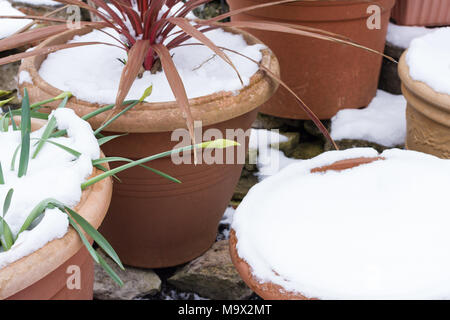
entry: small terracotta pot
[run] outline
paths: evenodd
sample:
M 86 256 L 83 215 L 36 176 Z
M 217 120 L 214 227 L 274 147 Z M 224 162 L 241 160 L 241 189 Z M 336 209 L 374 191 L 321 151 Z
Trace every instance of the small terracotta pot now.
M 118 175 L 122 182 L 114 184 L 114 194 L 110 210 L 102 226 L 101 231 L 114 247 L 125 264 L 134 266 L 152 268 L 173 266 L 192 260 L 207 250 L 215 241 L 218 224 L 230 200 L 241 173 L 243 164 L 211 165 L 203 164 L 199 165 L 187 164 L 175 165 L 169 157 L 147 164 L 181 180 L 182 184 L 177 184 L 139 167 L 133 168 Z M 175 102 L 140 104 L 122 116 L 107 129 L 114 133 L 129 133 L 128 135 L 110 142 L 103 147 L 105 154 L 136 159 L 172 149 L 179 141 L 171 141 L 171 134 L 173 130 L 187 127 L 178 106 Z M 277 84 L 262 71 L 258 71 L 250 80 L 250 84 L 235 95 L 230 92 L 222 92 L 189 100 L 193 119 L 202 121 L 204 131 L 210 128 L 217 128 L 225 136 L 225 129 L 249 129 L 257 114 L 257 108 L 273 94 L 277 88 Z M 44 57 L 24 59 L 21 69 L 29 72 L 34 84 L 27 89 L 32 100 L 38 101 L 59 95 L 61 91 L 49 85 L 37 74 Z M 81 116 L 97 109 L 98 105 L 72 98 L 67 105 Z M 76 35 L 91 32 L 88 29 L 70 31 L 43 42 L 41 46 L 65 43 Z M 274 73 L 279 74 L 278 61 L 271 51 L 266 49 L 263 53 L 262 64 Z M 260 43 L 258 39 L 246 33 L 233 29 L 227 31 L 242 34 L 249 44 Z M 99 127 L 105 119 L 106 115 L 101 115 L 89 121 L 94 128 Z M 239 148 L 245 153 L 248 142 L 247 138 Z M 30 84 L 22 83 L 21 90 Z
M 87 300 L 93 298 L 93 292 L 94 272 L 92 259 L 82 243 L 76 231 L 71 226 L 65 236 L 50 242 L 33 253 L 10 264 L 0 270 L 0 299 L 23 300 Z M 97 229 L 105 216 L 110 202 L 112 191 L 112 183 L 110 179 L 104 179 L 83 191 L 81 199 L 75 210 Z M 67 282 L 72 273 L 68 272 L 68 266 L 78 266 L 80 271 L 80 289 L 68 289 Z M 34 131 L 46 122 L 32 120 L 32 127 Z M 101 171 L 94 169 L 93 177 L 101 173 Z
M 398 69 L 402 84 L 402 91 L 407 101 L 406 117 L 407 123 L 407 127 L 406 148 L 430 154 L 443 158 L 450 158 L 450 96 L 435 91 L 423 82 L 413 80 L 409 74 L 409 68 L 406 62 L 407 50 L 402 56 L 400 60 Z
M 392 12 L 392 18 L 398 25 L 419 26 L 439 26 L 450 25 L 450 0 L 397 0 Z
M 376 93 L 382 58 L 378 55 L 354 47 L 301 36 L 252 29 L 251 33 L 260 39 L 272 49 L 280 60 L 282 78 L 304 101 L 320 119 L 330 119 L 340 110 L 346 108 L 360 108 L 368 105 Z M 262 20 L 279 23 L 289 23 L 321 29 L 345 36 L 368 47 L 383 53 L 390 12 L 395 0 L 384 0 L 365 2 L 345 1 L 309 1 L 273 6 L 232 16 L 233 21 Z M 287 90 L 281 89 L 261 109 L 262 113 L 284 118 L 301 119 L 310 119 Z M 367 26 L 368 14 L 368 5 L 378 4 L 381 8 L 381 29 L 369 30 Z M 274 0 L 227 0 L 232 10 L 269 2 Z
M 296 292 L 291 292 L 278 285 L 271 282 L 260 282 L 257 278 L 253 276 L 251 266 L 239 256 L 236 245 L 238 241 L 235 231 L 232 229 L 230 233 L 230 253 L 232 261 L 241 277 L 248 286 L 257 294 L 262 298 L 266 300 L 317 300 L 316 298 L 308 297 Z M 358 158 L 339 161 L 327 166 L 315 168 L 311 170 L 311 173 L 320 172 L 325 172 L 331 170 L 340 171 L 381 160 L 385 159 L 381 157 L 376 157 L 372 158 Z

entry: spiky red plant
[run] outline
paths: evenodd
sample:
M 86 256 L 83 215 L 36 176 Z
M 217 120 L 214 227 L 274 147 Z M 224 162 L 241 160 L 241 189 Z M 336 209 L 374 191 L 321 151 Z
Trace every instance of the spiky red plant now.
M 116 98 L 116 107 L 121 106 L 134 81 L 142 69 L 154 71 L 162 66 L 175 97 L 187 119 L 188 128 L 193 135 L 193 120 L 190 112 L 188 99 L 183 84 L 170 55 L 170 50 L 181 45 L 190 38 L 198 39 L 200 45 L 206 46 L 231 66 L 239 77 L 239 73 L 225 52 L 229 49 L 218 47 L 203 34 L 213 29 L 227 26 L 232 27 L 249 28 L 288 33 L 331 41 L 366 49 L 375 53 L 379 53 L 371 49 L 359 45 L 344 37 L 318 29 L 291 24 L 277 23 L 262 21 L 246 21 L 218 22 L 224 19 L 239 13 L 264 7 L 299 1 L 312 1 L 310 0 L 284 0 L 265 3 L 233 11 L 208 20 L 190 20 L 186 19 L 187 14 L 197 7 L 212 0 L 110 0 L 90 0 L 95 4 L 96 8 L 90 6 L 80 0 L 55 0 L 66 5 L 75 5 L 88 10 L 101 21 L 99 22 L 84 22 L 80 25 L 102 30 L 106 27 L 111 27 L 121 35 L 120 39 L 110 35 L 117 41 L 116 45 L 127 51 L 128 58 L 122 73 L 118 92 Z M 13 17 L 20 19 L 26 18 L 38 21 L 49 21 L 61 24 L 36 29 L 17 34 L 0 41 L 0 51 L 17 48 L 35 41 L 39 41 L 58 34 L 68 30 L 70 26 L 62 19 L 51 18 L 47 16 Z M 92 42 L 84 42 L 50 46 L 28 52 L 13 55 L 0 59 L 0 65 L 19 60 L 33 55 L 43 55 L 59 50 L 77 46 L 101 44 L 114 45 L 110 43 Z M 320 121 L 303 102 L 282 80 L 260 65 L 267 73 L 294 95 L 300 105 L 304 109 L 326 137 L 332 141 L 327 131 Z M 367 2 L 367 0 L 349 0 L 355 2 Z M 181 30 L 173 31 L 176 26 Z

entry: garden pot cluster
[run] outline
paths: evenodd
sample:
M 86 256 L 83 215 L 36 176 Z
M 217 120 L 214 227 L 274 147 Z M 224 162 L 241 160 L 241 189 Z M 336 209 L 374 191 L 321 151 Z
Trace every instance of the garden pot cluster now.
M 215 241 L 218 224 L 231 198 L 244 164 L 185 164 L 175 165 L 170 158 L 157 160 L 154 164 L 155 169 L 166 172 L 183 182 L 179 185 L 140 168 L 134 168 L 118 175 L 122 182 L 114 184 L 113 199 L 109 212 L 101 228 L 102 232 L 116 250 L 124 263 L 133 266 L 152 268 L 173 266 L 192 260 L 206 251 Z M 180 142 L 171 140 L 171 134 L 173 130 L 186 127 L 185 121 L 175 101 L 165 103 L 144 103 L 127 112 L 108 127 L 110 133 L 128 133 L 128 135 L 110 142 L 104 148 L 105 154 L 136 159 L 170 149 Z M 249 129 L 256 118 L 258 107 L 268 99 L 277 89 L 277 85 L 264 71 L 259 71 L 252 78 L 249 85 L 235 95 L 230 92 L 223 92 L 190 100 L 191 111 L 194 119 L 202 121 L 205 130 L 212 128 L 218 129 L 225 135 L 225 129 Z M 33 87 L 26 82 L 21 84 L 21 89 L 26 86 L 30 87 L 29 93 L 31 98 L 45 100 L 62 92 L 51 86 L 40 77 L 38 71 L 45 56 L 39 56 L 23 60 L 20 71 L 27 71 L 31 76 Z M 66 32 L 43 42 L 40 47 L 66 43 L 76 35 L 88 33 L 90 28 Z M 70 100 L 67 106 L 81 116 L 95 110 L 100 106 L 78 99 Z M 275 74 L 279 73 L 278 61 L 270 50 L 263 50 L 262 65 Z M 229 29 L 243 35 L 248 44 L 260 43 L 258 39 L 245 32 Z M 105 119 L 106 115 L 93 117 L 90 121 L 93 128 L 98 128 Z M 239 148 L 247 148 L 247 142 Z

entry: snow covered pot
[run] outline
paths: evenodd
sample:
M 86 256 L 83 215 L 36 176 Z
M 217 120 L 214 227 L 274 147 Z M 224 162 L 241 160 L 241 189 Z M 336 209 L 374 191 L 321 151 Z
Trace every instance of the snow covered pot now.
M 392 12 L 391 18 L 399 25 L 420 26 L 439 26 L 450 25 L 450 0 L 429 0 L 425 1 L 421 0 L 397 0 Z
M 320 119 L 331 119 L 340 109 L 364 107 L 368 105 L 376 93 L 382 58 L 378 55 L 337 43 L 325 42 L 315 39 L 289 34 L 282 34 L 260 30 L 250 30 L 253 34 L 264 42 L 273 50 L 280 61 L 282 78 L 304 101 Z M 317 28 L 345 36 L 356 42 L 383 53 L 390 12 L 395 0 L 365 1 L 345 1 L 301 1 L 244 12 L 232 17 L 233 22 L 239 22 L 261 20 Z M 310 119 L 307 115 L 296 103 L 291 94 L 284 90 L 278 90 L 272 99 L 262 106 L 261 112 L 278 117 L 298 119 Z M 231 11 L 262 3 L 274 2 L 274 0 L 228 0 Z M 372 5 L 377 5 L 380 10 L 379 28 L 369 29 L 370 17 L 367 8 Z
M 415 150 L 435 155 L 442 158 L 450 158 L 450 71 L 448 67 L 450 63 L 450 47 L 448 39 L 450 35 L 450 28 L 442 28 L 434 32 L 413 40 L 408 50 L 402 55 L 399 65 L 399 73 L 402 83 L 402 91 L 408 103 L 406 112 L 407 126 L 407 132 L 406 145 L 408 149 Z
M 387 150 L 379 155 L 375 149 L 364 148 L 328 152 L 310 160 L 294 163 L 253 187 L 234 214 L 230 243 L 232 260 L 244 281 L 259 295 L 266 299 L 449 299 L 450 287 L 448 272 L 450 265 L 450 236 L 446 227 L 449 222 L 447 194 L 450 186 L 450 161 L 414 151 L 395 149 Z
M 112 191 L 111 179 L 105 179 L 82 191 L 81 184 L 90 178 L 96 177 L 103 172 L 93 167 L 92 160 L 98 159 L 101 155 L 99 145 L 88 123 L 78 118 L 71 109 L 59 109 L 53 113 L 54 117 L 50 122 L 29 118 L 31 135 L 23 132 L 26 122 L 17 117 L 5 131 L 5 115 L 2 116 L 0 135 L 0 196 L 3 212 L 0 221 L 0 299 L 71 299 L 93 299 L 93 259 L 85 246 L 91 246 L 86 238 L 82 241 L 80 233 L 82 229 L 97 242 L 98 238 L 85 225 L 90 224 L 91 228 L 98 228 L 105 216 L 110 202 Z M 67 137 L 50 138 L 40 148 L 40 143 L 51 125 L 67 132 Z M 76 148 L 80 153 L 77 157 L 63 148 Z M 72 221 L 76 221 L 77 229 L 73 226 Z M 29 147 L 25 147 L 27 138 Z M 17 146 L 22 146 L 19 153 Z M 19 131 L 16 126 L 22 127 Z
M 122 182 L 114 184 L 114 195 L 108 215 L 100 230 L 111 243 L 125 264 L 142 267 L 164 267 L 184 263 L 200 255 L 210 247 L 216 238 L 218 224 L 238 182 L 243 163 L 227 164 L 174 164 L 170 158 L 154 161 L 154 169 L 168 173 L 183 183 L 177 184 L 141 168 L 133 168 L 118 175 Z M 194 46 L 174 50 L 174 56 L 179 72 L 183 75 L 193 119 L 202 121 L 203 132 L 211 128 L 219 129 L 225 138 L 227 129 L 248 129 L 256 118 L 257 108 L 273 94 L 277 87 L 276 83 L 254 63 L 230 53 L 245 83 L 243 89 L 233 70 L 218 58 L 207 61 L 212 55 L 208 49 Z M 33 99 L 41 100 L 58 94 L 69 85 L 76 99 L 70 100 L 67 105 L 81 115 L 94 111 L 104 104 L 113 103 L 123 65 L 116 58 L 127 58 L 121 50 L 106 46 L 89 46 L 61 51 L 50 55 L 28 58 L 23 61 L 19 75 L 20 88 L 27 86 Z M 173 129 L 186 128 L 186 121 L 178 105 L 162 72 L 154 74 L 146 72 L 131 89 L 131 96 L 140 96 L 145 88 L 153 83 L 153 91 L 146 103 L 141 104 L 128 111 L 112 123 L 107 129 L 111 134 L 129 133 L 125 136 L 114 140 L 103 147 L 105 154 L 136 159 L 170 149 L 179 144 L 179 137 L 171 138 Z M 225 31 L 219 29 L 208 33 L 216 44 L 235 49 L 250 56 L 276 75 L 280 72 L 276 57 L 254 37 L 247 33 L 232 29 Z M 45 41 L 39 47 L 63 44 L 71 40 L 81 42 L 96 39 L 111 41 L 109 37 L 99 31 L 83 29 L 70 31 Z M 93 128 L 98 128 L 105 120 L 107 115 L 102 114 L 89 120 Z M 246 148 L 245 142 L 238 148 Z M 197 68 L 198 72 L 188 73 Z

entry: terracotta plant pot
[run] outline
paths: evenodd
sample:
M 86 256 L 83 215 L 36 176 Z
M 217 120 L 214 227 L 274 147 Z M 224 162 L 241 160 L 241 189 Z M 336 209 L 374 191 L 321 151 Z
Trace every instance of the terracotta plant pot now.
M 173 266 L 192 260 L 207 250 L 215 240 L 219 222 L 230 200 L 241 173 L 243 164 L 209 165 L 203 163 L 199 165 L 187 164 L 175 165 L 169 157 L 152 162 L 151 166 L 181 180 L 182 184 L 177 184 L 141 168 L 134 168 L 118 175 L 122 182 L 114 184 L 113 199 L 109 213 L 102 226 L 101 231 L 118 253 L 124 264 L 135 266 L 152 268 Z M 171 134 L 173 130 L 187 127 L 178 106 L 174 101 L 164 103 L 146 103 L 137 106 L 113 123 L 108 129 L 115 133 L 130 133 L 124 137 L 109 142 L 104 149 L 105 154 L 136 159 L 169 150 L 179 143 L 171 141 Z M 193 119 L 203 121 L 203 132 L 209 128 L 218 128 L 224 135 L 226 129 L 249 129 L 256 116 L 258 106 L 267 101 L 277 88 L 277 84 L 262 71 L 258 71 L 251 79 L 250 85 L 241 90 L 237 96 L 229 92 L 222 92 L 190 100 Z M 52 97 L 62 92 L 44 81 L 37 73 L 44 57 L 24 59 L 21 69 L 29 72 L 33 81 L 33 86 L 24 82 L 21 89 L 28 85 L 30 97 L 35 100 Z M 98 105 L 75 99 L 71 99 L 67 106 L 75 110 L 77 114 L 82 115 L 98 109 Z M 63 35 L 46 40 L 41 46 L 65 43 L 76 35 L 86 33 L 91 30 L 84 29 L 67 32 Z M 278 62 L 270 50 L 264 50 L 262 63 L 276 74 L 280 73 Z M 249 44 L 261 43 L 249 34 L 236 30 L 228 29 L 233 32 L 241 33 Z M 92 118 L 91 125 L 97 128 L 105 119 L 105 115 Z M 246 148 L 248 142 L 244 142 L 240 148 Z
M 272 49 L 280 60 L 282 78 L 304 101 L 320 119 L 330 119 L 340 110 L 346 108 L 360 108 L 368 105 L 376 93 L 382 58 L 375 54 L 341 44 L 294 35 L 255 30 L 250 31 Z M 381 29 L 369 30 L 366 22 L 368 18 L 367 7 L 374 3 L 347 1 L 314 1 L 285 4 L 256 10 L 234 16 L 233 21 L 248 20 L 262 20 L 307 26 L 321 29 L 346 36 L 355 41 L 383 53 L 390 12 L 395 0 L 381 0 L 376 2 L 382 7 L 381 22 Z M 292 96 L 282 88 L 261 109 L 262 113 L 284 118 L 301 119 L 309 119 Z M 228 0 L 231 10 L 273 1 L 269 0 Z
M 431 154 L 443 158 L 450 158 L 450 96 L 435 91 L 423 82 L 416 81 L 411 78 L 409 74 L 409 68 L 406 62 L 407 50 L 402 56 L 399 63 L 399 73 L 402 83 L 402 91 L 407 101 L 406 120 L 407 118 L 407 127 L 406 148 Z
M 71 226 L 65 236 L 50 242 L 33 253 L 10 264 L 0 270 L 0 299 L 23 300 L 87 300 L 93 298 L 94 267 L 92 259 L 75 230 Z M 104 179 L 83 191 L 81 200 L 75 209 L 81 215 L 95 228 L 99 227 L 105 216 L 109 206 L 112 193 L 112 183 L 110 179 Z M 68 266 L 78 266 L 80 271 L 80 289 L 70 289 L 67 285 L 68 279 L 72 273 L 68 273 Z M 42 126 L 44 122 L 32 119 L 32 127 L 34 131 Z M 103 172 L 94 168 L 93 177 Z
M 241 277 L 248 286 L 257 294 L 262 298 L 266 300 L 318 300 L 313 297 L 308 297 L 296 292 L 290 292 L 279 285 L 269 282 L 261 282 L 253 276 L 251 267 L 239 255 L 236 247 L 238 240 L 235 231 L 232 229 L 230 233 L 230 253 L 232 261 Z M 325 172 L 329 170 L 341 171 L 383 159 L 382 157 L 376 157 L 374 158 L 358 158 L 347 160 L 338 161 L 330 165 L 312 169 L 310 173 L 319 172 Z
M 392 12 L 392 18 L 398 25 L 419 26 L 439 26 L 450 25 L 450 0 L 397 0 Z

